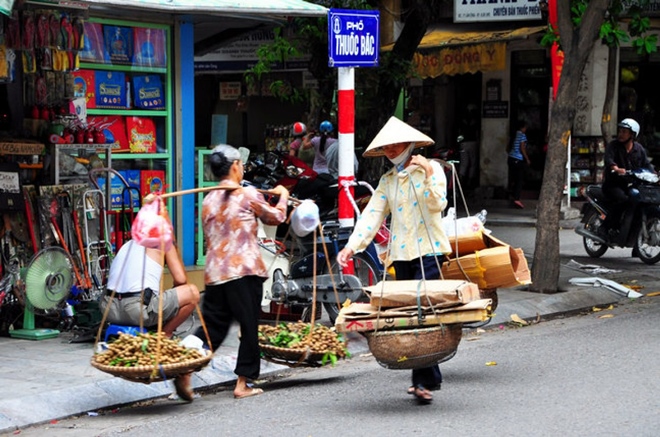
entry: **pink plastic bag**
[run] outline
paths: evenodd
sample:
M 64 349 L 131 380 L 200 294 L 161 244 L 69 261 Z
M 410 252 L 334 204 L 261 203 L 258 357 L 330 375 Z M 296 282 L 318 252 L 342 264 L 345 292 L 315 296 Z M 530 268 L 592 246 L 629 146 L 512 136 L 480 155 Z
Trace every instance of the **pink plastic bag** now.
M 132 226 L 132 238 L 139 244 L 145 247 L 159 249 L 163 248 L 166 252 L 172 247 L 173 241 L 173 229 L 166 212 L 162 199 L 159 198 L 152 202 L 144 204 L 138 212 Z M 161 214 L 161 207 L 163 210 Z

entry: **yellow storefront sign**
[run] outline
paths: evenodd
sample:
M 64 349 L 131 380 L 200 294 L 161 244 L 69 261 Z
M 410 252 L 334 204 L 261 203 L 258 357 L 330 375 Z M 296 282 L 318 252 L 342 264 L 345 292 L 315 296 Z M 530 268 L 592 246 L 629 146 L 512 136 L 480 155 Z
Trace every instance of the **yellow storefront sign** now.
M 489 71 L 504 70 L 506 67 L 506 43 L 498 43 L 488 43 L 473 45 L 466 45 L 447 48 L 428 54 L 415 53 L 414 60 L 416 73 L 423 78 L 434 78 L 441 75 L 451 75 Z

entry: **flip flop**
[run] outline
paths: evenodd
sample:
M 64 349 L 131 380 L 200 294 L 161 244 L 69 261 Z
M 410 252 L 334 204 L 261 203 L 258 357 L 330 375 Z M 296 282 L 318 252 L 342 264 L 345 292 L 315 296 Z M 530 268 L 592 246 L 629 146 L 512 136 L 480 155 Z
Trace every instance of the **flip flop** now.
M 238 395 L 234 394 L 234 398 L 236 399 L 240 399 L 244 398 L 258 395 L 263 393 L 263 389 L 259 388 L 253 388 L 248 391 L 242 394 Z
M 420 404 L 428 404 L 432 403 L 433 399 L 433 397 L 431 393 L 421 385 L 418 385 L 415 389 L 414 393 L 413 393 L 417 400 Z

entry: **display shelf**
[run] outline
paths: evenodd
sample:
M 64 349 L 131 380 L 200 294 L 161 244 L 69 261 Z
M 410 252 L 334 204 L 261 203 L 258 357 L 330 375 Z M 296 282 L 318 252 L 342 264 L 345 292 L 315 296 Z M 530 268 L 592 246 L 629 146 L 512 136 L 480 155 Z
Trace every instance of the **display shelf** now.
M 154 67 L 138 65 L 119 65 L 103 63 L 89 63 L 81 62 L 79 68 L 82 69 L 98 70 L 119 71 L 125 72 L 144 73 L 167 74 L 167 68 L 161 67 Z
M 169 112 L 165 110 L 156 110 L 122 109 L 87 109 L 88 115 L 110 115 L 133 116 L 152 116 L 165 117 L 169 115 Z
M 99 72 L 124 73 L 126 85 L 122 90 L 126 95 L 126 106 L 112 108 L 110 102 L 102 99 L 112 95 L 86 95 L 88 101 L 94 97 L 94 105 L 88 104 L 87 115 L 94 118 L 98 125 L 109 124 L 107 128 L 121 144 L 120 148 L 111 152 L 115 170 L 134 175 L 143 195 L 151 189 L 167 186 L 174 191 L 173 167 L 175 150 L 173 135 L 173 90 L 171 44 L 172 26 L 165 24 L 96 17 L 90 17 L 88 23 L 96 28 L 90 45 L 101 49 L 104 55 L 90 55 L 80 61 L 80 70 L 94 71 L 87 84 L 87 76 L 83 76 L 89 90 L 97 91 L 102 83 L 98 82 Z M 124 35 L 133 47 L 126 59 L 118 59 L 108 43 L 108 34 Z M 138 90 L 153 91 L 145 85 L 150 83 L 143 77 L 138 80 L 139 76 L 157 76 L 160 83 L 158 95 L 146 93 L 141 105 L 136 101 Z M 137 43 L 138 32 L 146 32 L 148 36 L 141 45 Z M 116 83 L 110 82 L 111 86 L 122 86 L 121 79 Z M 149 109 L 152 103 L 149 99 L 163 99 L 153 101 L 155 109 Z M 140 52 L 140 47 L 148 47 L 148 52 Z M 107 158 L 103 152 L 98 157 Z
M 581 193 L 588 185 L 602 183 L 604 163 L 604 155 L 605 145 L 602 137 L 591 136 L 589 137 L 574 137 L 571 144 L 570 161 L 570 177 L 571 185 L 570 196 L 574 198 L 579 198 Z
M 61 153 L 80 155 L 88 155 L 96 154 L 103 160 L 106 167 L 111 168 L 112 164 L 112 149 L 117 147 L 116 143 L 104 144 L 70 144 L 52 144 L 54 151 L 54 158 L 53 181 L 56 185 L 58 185 L 65 180 L 84 178 L 86 178 L 87 174 L 76 174 L 72 175 L 68 174 L 61 174 L 60 163 Z M 106 151 L 102 157 L 97 153 L 102 150 Z
M 167 153 L 154 153 L 150 154 L 134 153 L 116 153 L 112 155 L 114 160 L 129 160 L 134 159 L 132 160 L 143 159 L 169 159 L 170 155 Z
M 206 167 L 206 159 L 214 151 L 207 149 L 201 149 L 197 151 L 197 187 L 207 187 L 217 185 L 219 181 L 213 178 L 210 173 L 210 169 Z M 196 239 L 197 251 L 197 256 L 196 265 L 205 265 L 205 250 L 204 237 L 202 223 L 202 205 L 205 193 L 197 193 L 197 235 Z

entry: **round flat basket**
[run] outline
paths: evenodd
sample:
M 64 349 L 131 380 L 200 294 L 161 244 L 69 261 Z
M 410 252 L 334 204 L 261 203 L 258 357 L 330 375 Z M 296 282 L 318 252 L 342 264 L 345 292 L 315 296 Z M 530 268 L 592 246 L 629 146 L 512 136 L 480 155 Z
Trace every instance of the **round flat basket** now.
M 98 363 L 93 356 L 91 360 L 91 365 L 101 371 L 134 382 L 139 382 L 147 384 L 174 378 L 180 375 L 201 370 L 211 361 L 213 354 L 206 350 L 206 356 L 195 359 L 172 364 L 140 366 L 129 367 L 113 366 Z
M 259 344 L 261 351 L 265 360 L 293 367 L 304 366 L 317 367 L 322 365 L 321 361 L 327 352 L 320 352 L 309 349 L 297 349 L 285 348 L 264 344 Z
M 449 324 L 426 328 L 373 331 L 363 333 L 368 341 L 369 348 L 374 357 L 381 366 L 390 369 L 412 369 L 429 367 L 452 358 L 456 352 L 462 336 L 462 324 Z
M 492 301 L 490 312 L 493 313 L 497 307 L 498 305 L 498 299 L 497 288 L 492 288 L 490 289 L 479 289 L 481 299 L 491 299 Z

